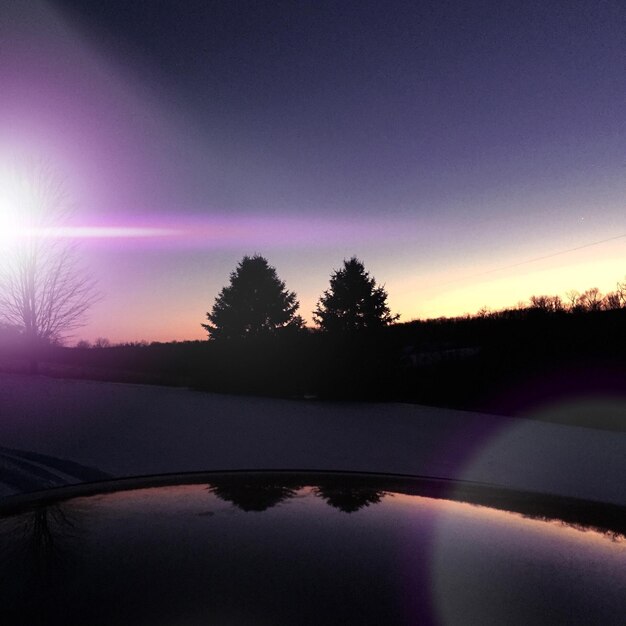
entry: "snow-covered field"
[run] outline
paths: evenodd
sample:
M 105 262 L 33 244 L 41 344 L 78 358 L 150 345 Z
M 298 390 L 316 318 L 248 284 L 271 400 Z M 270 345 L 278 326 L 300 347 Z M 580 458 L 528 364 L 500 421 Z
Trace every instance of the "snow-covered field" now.
M 254 469 L 342 470 L 398 473 L 470 480 L 548 493 L 626 504 L 626 433 L 613 432 L 403 404 L 322 403 L 207 394 L 181 389 L 0 374 L 0 448 L 32 451 L 89 466 L 116 477 L 188 471 Z

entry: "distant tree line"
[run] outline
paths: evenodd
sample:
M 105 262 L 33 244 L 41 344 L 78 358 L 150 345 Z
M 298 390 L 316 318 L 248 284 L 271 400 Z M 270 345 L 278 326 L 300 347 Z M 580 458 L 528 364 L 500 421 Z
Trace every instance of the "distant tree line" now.
M 605 294 L 595 287 L 581 293 L 575 290 L 571 290 L 566 293 L 564 298 L 558 295 L 535 295 L 531 297 L 528 303 L 520 302 L 516 308 L 521 311 L 536 311 L 544 313 L 581 313 L 597 311 L 606 311 L 626 308 L 626 278 L 622 281 L 617 283 L 615 290 Z M 491 311 L 488 307 L 484 307 L 474 314 L 478 317 L 485 317 L 491 315 L 498 315 L 499 311 Z M 511 311 L 511 309 L 503 309 L 503 311 Z

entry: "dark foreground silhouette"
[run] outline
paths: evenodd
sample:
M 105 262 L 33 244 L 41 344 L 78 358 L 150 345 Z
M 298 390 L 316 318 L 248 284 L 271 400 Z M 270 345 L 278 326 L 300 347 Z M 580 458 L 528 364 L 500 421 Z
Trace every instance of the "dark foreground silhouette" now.
M 398 324 L 370 332 L 335 334 L 306 330 L 235 340 L 123 345 L 110 347 L 49 347 L 40 351 L 41 372 L 53 375 L 119 381 L 189 386 L 213 392 L 264 395 L 326 400 L 405 401 L 443 407 L 483 411 L 497 414 L 534 416 L 537 409 L 551 403 L 577 402 L 582 398 L 605 407 L 602 412 L 571 417 L 578 424 L 621 430 L 626 429 L 626 309 L 575 312 L 531 310 L 508 311 L 481 317 L 420 321 Z M 27 359 L 16 346 L 0 355 L 0 367 L 28 370 Z

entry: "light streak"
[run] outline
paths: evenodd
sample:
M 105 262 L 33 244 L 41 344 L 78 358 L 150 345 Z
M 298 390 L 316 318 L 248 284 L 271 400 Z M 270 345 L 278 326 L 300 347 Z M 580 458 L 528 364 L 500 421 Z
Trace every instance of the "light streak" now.
M 111 226 L 78 226 L 66 227 L 29 228 L 25 227 L 10 227 L 0 230 L 0 239 L 5 240 L 36 239 L 121 239 L 170 237 L 182 235 L 182 231 L 170 228 L 143 227 L 139 226 L 133 227 Z

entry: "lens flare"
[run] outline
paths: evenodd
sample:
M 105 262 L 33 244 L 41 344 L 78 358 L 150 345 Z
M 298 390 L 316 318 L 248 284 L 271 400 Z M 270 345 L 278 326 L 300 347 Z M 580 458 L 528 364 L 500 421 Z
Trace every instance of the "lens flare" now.
M 28 223 L 28 217 L 32 212 L 34 201 L 33 194 L 29 191 L 28 187 L 13 177 L 3 174 L 0 178 L 0 241 L 11 241 L 20 237 L 22 233 L 30 227 Z
M 92 225 L 50 224 L 51 219 L 59 218 L 64 222 L 71 222 L 63 210 L 59 211 L 57 205 L 62 205 L 64 200 L 63 188 L 50 189 L 50 184 L 54 179 L 43 179 L 17 172 L 8 171 L 0 174 L 0 242 L 5 249 L 10 244 L 18 244 L 26 240 L 47 239 L 119 239 L 169 237 L 180 234 L 179 230 L 174 228 L 137 225 Z
M 168 237 L 177 235 L 181 233 L 174 229 L 165 228 L 143 227 L 103 226 L 75 226 L 39 228 L 35 227 L 23 227 L 7 220 L 6 225 L 0 220 L 1 238 L 13 240 L 26 239 L 119 239 Z

